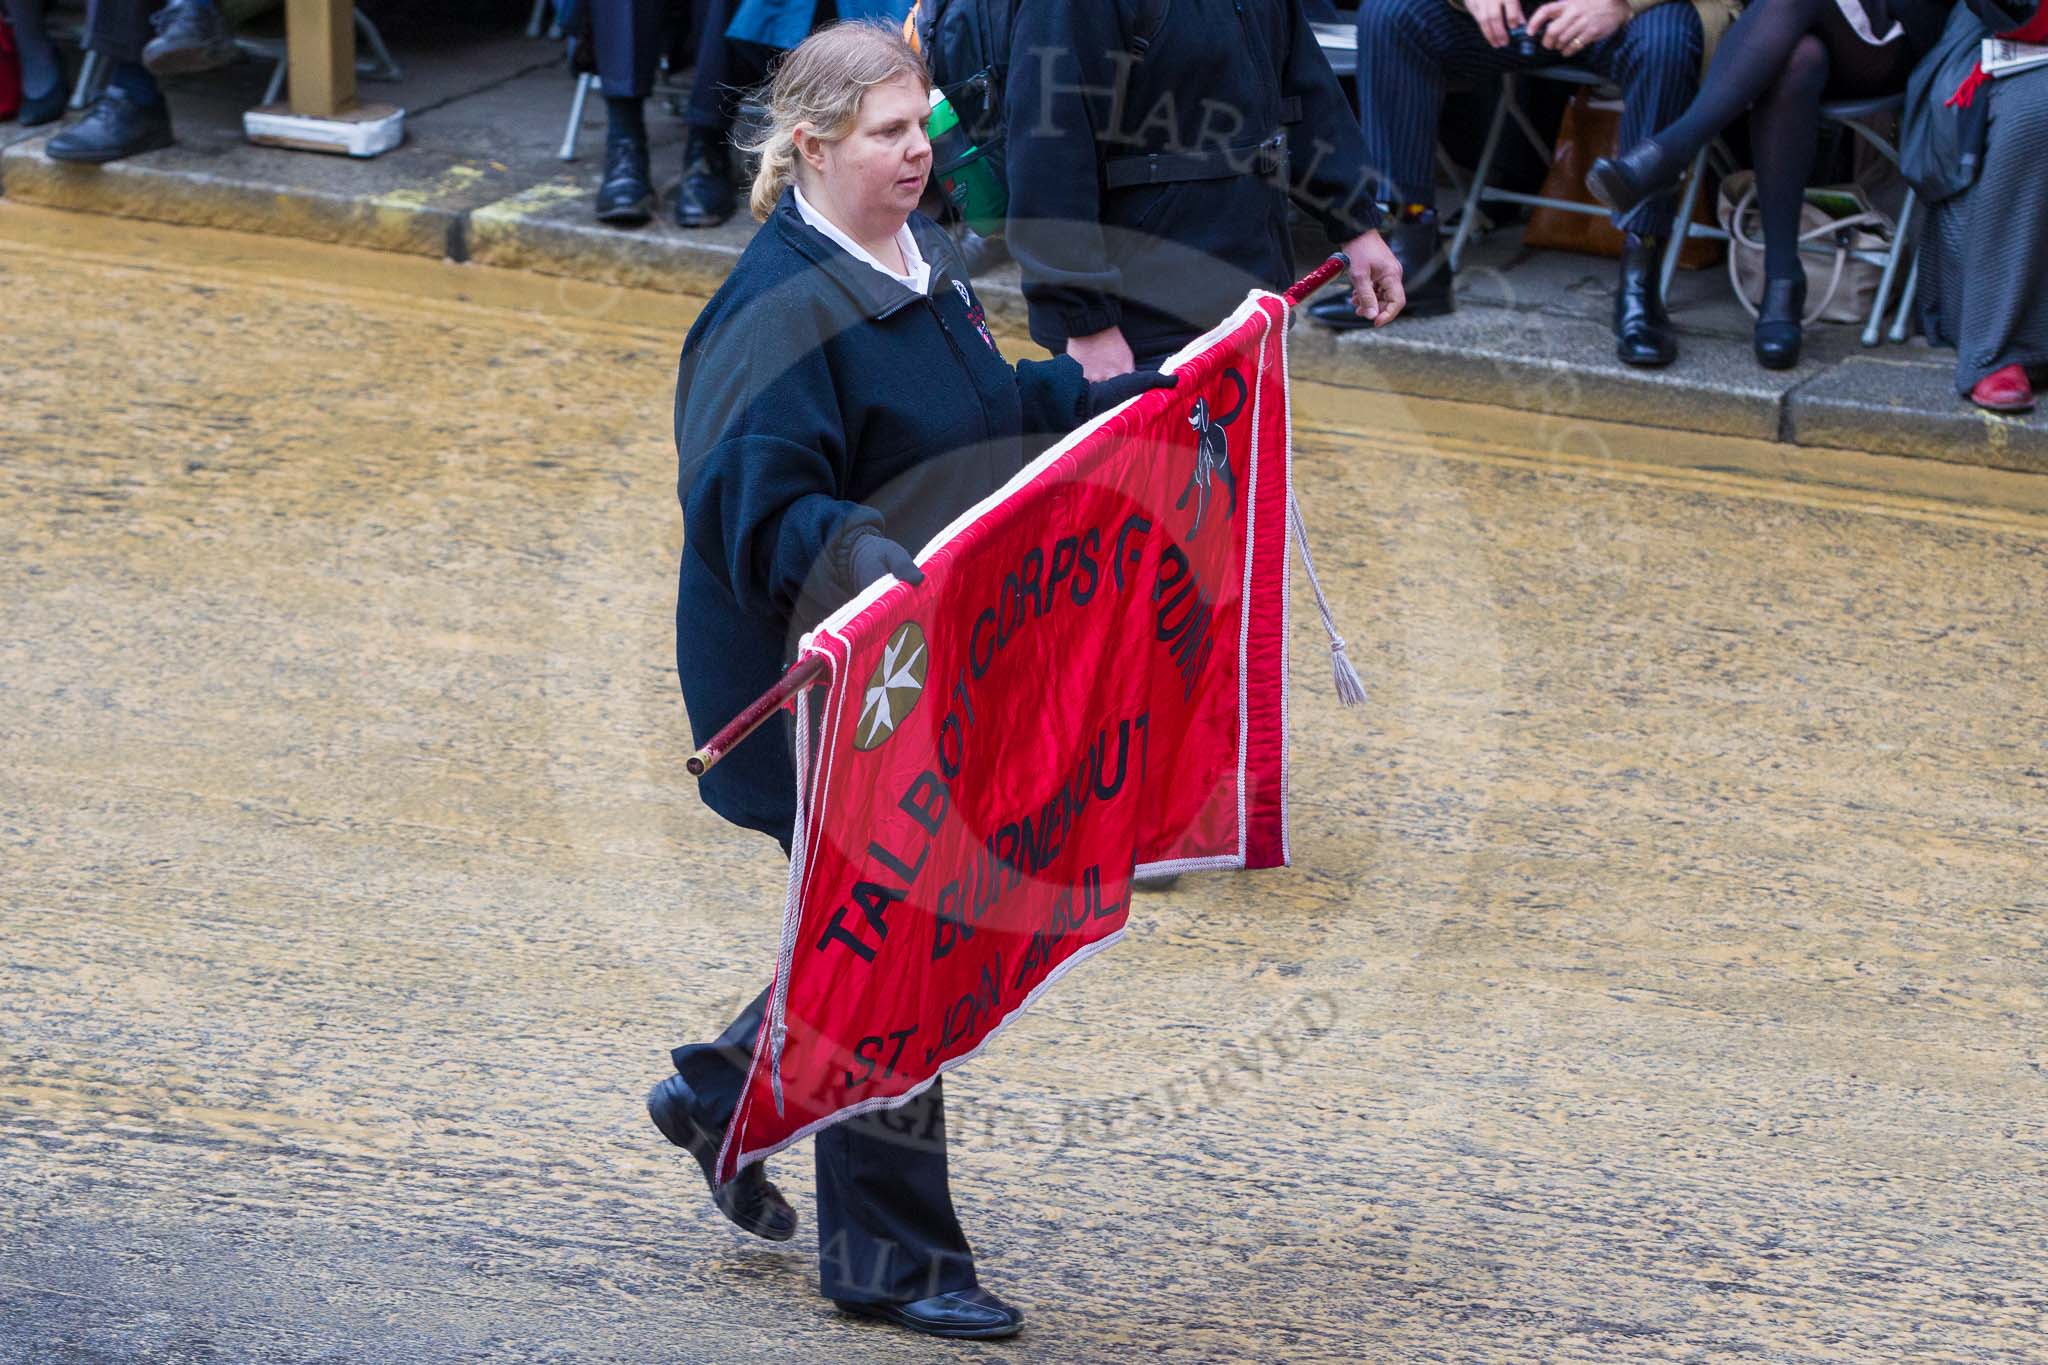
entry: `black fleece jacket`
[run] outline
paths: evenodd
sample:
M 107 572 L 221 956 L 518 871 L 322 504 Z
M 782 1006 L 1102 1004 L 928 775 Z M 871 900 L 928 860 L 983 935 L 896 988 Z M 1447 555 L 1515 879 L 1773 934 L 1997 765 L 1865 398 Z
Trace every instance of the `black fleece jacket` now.
M 1359 124 L 1312 32 L 1301 0 L 1169 0 L 1157 32 L 1140 56 L 1133 55 L 1140 0 L 1022 0 L 1013 32 L 1006 112 L 1011 251 L 1021 264 L 1032 337 L 1057 354 L 1069 339 L 1120 325 L 1136 357 L 1155 357 L 1178 347 L 1225 317 L 1252 287 L 1282 289 L 1296 279 L 1287 211 L 1289 196 L 1339 244 L 1379 225 Z M 1231 153 L 1239 166 L 1259 167 L 1249 148 L 1282 133 L 1288 153 L 1286 172 L 1255 173 L 1112 188 L 1105 168 L 1116 159 L 1150 154 Z
M 1083 417 L 1087 386 L 1072 359 L 1007 364 L 998 351 L 951 239 L 928 219 L 913 213 L 909 224 L 932 271 L 928 294 L 920 297 L 804 224 L 787 192 L 687 334 L 679 366 L 675 418 L 685 536 L 677 603 L 677 667 L 693 733 L 700 744 L 778 679 L 802 634 L 851 594 L 835 565 L 834 545 L 857 528 L 872 527 L 914 551 L 1022 467 L 1024 437 L 1062 435 Z M 788 842 L 795 812 L 790 733 L 787 724 L 765 726 L 702 779 L 699 793 L 724 818 Z

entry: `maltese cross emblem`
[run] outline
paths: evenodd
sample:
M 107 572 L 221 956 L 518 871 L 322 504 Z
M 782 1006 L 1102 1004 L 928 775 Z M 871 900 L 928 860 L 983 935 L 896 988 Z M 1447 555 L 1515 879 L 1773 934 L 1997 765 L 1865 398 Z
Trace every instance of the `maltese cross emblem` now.
M 875 749 L 893 735 L 917 704 L 925 682 L 928 656 L 924 634 L 915 622 L 905 621 L 886 641 L 882 658 L 865 687 L 861 715 L 856 727 L 854 747 L 863 751 Z

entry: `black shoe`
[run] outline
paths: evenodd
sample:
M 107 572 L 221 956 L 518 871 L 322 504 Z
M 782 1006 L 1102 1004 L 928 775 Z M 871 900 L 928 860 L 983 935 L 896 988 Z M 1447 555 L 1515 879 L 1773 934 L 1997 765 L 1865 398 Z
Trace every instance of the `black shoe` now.
M 648 147 L 644 137 L 622 136 L 608 137 L 606 152 L 606 170 L 596 196 L 596 217 L 600 222 L 624 226 L 639 226 L 651 220 L 656 206 L 656 194 L 651 182 Z
M 1797 278 L 1766 278 L 1764 296 L 1753 334 L 1754 353 L 1759 364 L 1767 369 L 1780 370 L 1792 368 L 1799 363 L 1803 339 L 1803 320 L 1806 297 L 1806 281 L 1803 273 Z
M 1618 360 L 1633 367 L 1655 368 L 1670 365 L 1677 355 L 1677 342 L 1658 285 L 1663 243 L 1660 239 L 1626 233 L 1614 306 L 1613 325 Z
M 1626 213 L 1644 200 L 1675 186 L 1679 172 L 1671 171 L 1664 150 L 1650 138 L 1616 157 L 1596 159 L 1586 176 L 1586 188 L 1595 200 L 1617 215 Z
M 1023 1313 L 983 1288 L 976 1287 L 907 1303 L 872 1303 L 834 1300 L 842 1311 L 880 1319 L 929 1335 L 948 1338 L 989 1339 L 1013 1336 L 1023 1328 Z
M 684 172 L 675 210 L 676 221 L 682 227 L 712 227 L 723 223 L 733 215 L 736 205 L 730 151 L 723 134 L 703 129 L 693 129 L 689 134 L 684 153 Z
M 1438 215 L 1432 210 L 1415 219 L 1388 219 L 1381 228 L 1395 257 L 1401 265 L 1406 302 L 1400 317 L 1440 316 L 1454 311 L 1452 274 L 1446 252 L 1441 247 Z M 1337 289 L 1311 304 L 1308 310 L 1314 321 L 1338 331 L 1372 327 L 1371 320 L 1357 315 L 1351 307 L 1349 286 Z
M 63 114 L 69 96 L 69 81 L 61 53 L 55 53 L 57 71 L 54 84 L 45 94 L 38 96 L 24 96 L 17 114 L 17 122 L 24 127 L 38 126 L 54 121 Z
M 162 101 L 150 106 L 138 105 L 114 88 L 100 94 L 81 119 L 50 139 L 43 150 L 50 159 L 62 162 L 98 164 L 170 146 L 174 140 L 167 107 Z
M 232 61 L 238 53 L 228 27 L 217 6 L 204 0 L 171 0 L 149 19 L 158 35 L 143 48 L 142 63 L 153 75 L 162 76 L 192 73 L 220 67 Z
M 648 1112 L 657 1127 L 670 1142 L 688 1151 L 697 1160 L 712 1191 L 715 1205 L 735 1224 L 750 1233 L 774 1241 L 788 1241 L 796 1231 L 797 1215 L 778 1189 L 766 1179 L 764 1164 L 758 1162 L 744 1168 L 733 1181 L 721 1188 L 715 1181 L 716 1165 L 724 1135 L 723 1125 L 714 1126 L 702 1120 L 696 1095 L 680 1075 L 670 1076 L 653 1087 L 647 1095 Z

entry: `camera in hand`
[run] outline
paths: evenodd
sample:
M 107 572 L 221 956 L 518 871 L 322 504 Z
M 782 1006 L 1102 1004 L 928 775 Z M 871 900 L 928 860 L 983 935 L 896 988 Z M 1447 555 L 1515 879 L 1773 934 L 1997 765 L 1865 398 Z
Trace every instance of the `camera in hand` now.
M 1530 33 L 1526 27 L 1519 25 L 1509 30 L 1507 50 L 1523 61 L 1536 61 L 1548 58 L 1556 60 L 1559 56 L 1545 47 L 1540 40 Z

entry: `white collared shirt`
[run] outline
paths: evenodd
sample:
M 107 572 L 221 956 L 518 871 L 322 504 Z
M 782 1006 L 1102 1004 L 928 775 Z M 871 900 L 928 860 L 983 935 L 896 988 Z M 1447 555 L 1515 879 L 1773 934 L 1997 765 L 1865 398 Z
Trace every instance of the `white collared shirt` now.
M 902 274 L 890 269 L 816 210 L 806 199 L 800 188 L 792 185 L 795 207 L 804 221 L 860 261 L 865 263 L 921 296 L 928 292 L 930 271 L 906 222 L 896 233 L 895 239 L 908 270 Z

